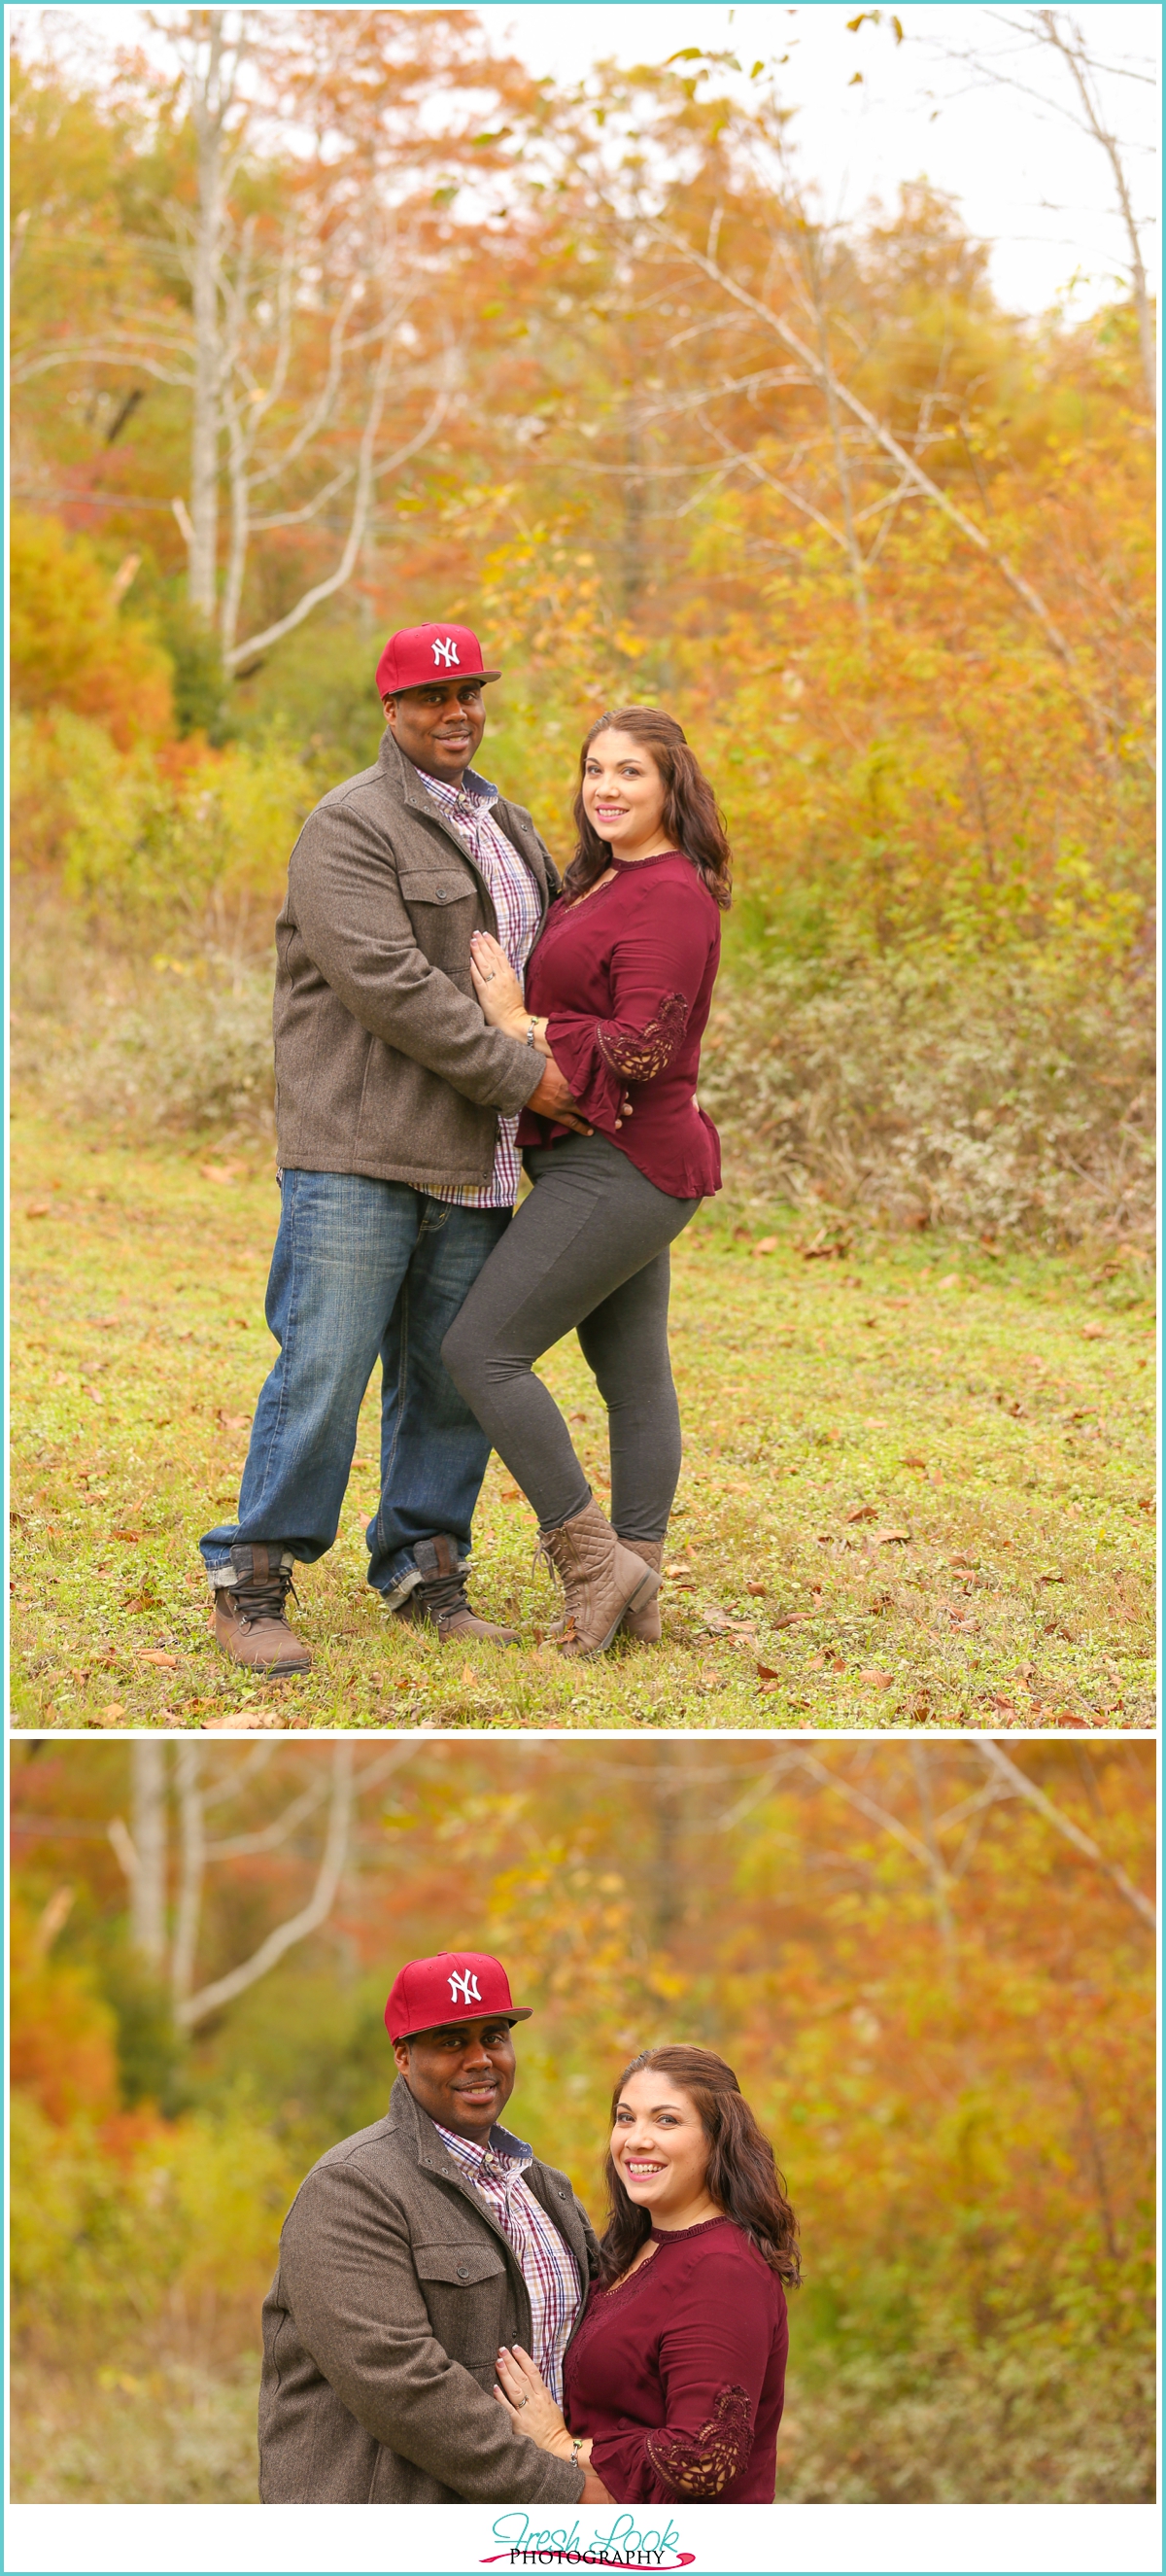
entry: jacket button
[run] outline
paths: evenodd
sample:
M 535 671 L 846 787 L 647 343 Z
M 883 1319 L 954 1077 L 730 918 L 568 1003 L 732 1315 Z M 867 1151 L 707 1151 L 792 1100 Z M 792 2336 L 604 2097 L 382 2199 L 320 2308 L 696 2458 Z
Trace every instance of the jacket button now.
M 463 2280 L 469 2278 L 469 2266 L 459 2266 L 457 2269 L 457 2277 Z
M 446 901 L 446 891 L 442 888 L 438 888 L 436 900 L 441 901 Z

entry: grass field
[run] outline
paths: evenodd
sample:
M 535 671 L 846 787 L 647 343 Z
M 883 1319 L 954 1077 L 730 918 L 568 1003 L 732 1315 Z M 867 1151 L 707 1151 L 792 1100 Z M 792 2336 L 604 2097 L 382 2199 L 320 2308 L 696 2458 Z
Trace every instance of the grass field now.
M 388 1618 L 364 1579 L 363 1523 L 376 1502 L 377 1408 L 370 1393 L 337 1546 L 301 1579 L 302 1629 L 316 1659 L 309 1677 L 255 1688 L 215 1650 L 197 1536 L 233 1509 L 255 1399 L 272 1354 L 262 1301 L 278 1206 L 266 1149 L 159 1142 L 148 1148 L 36 1118 L 17 1122 L 13 1150 L 12 1716 L 23 1727 L 261 1725 L 798 1728 L 1153 1724 L 1152 1306 L 1149 1276 L 1137 1261 L 989 1251 L 951 1240 L 858 1235 L 844 1258 L 813 1247 L 815 1222 L 759 1207 L 706 1209 L 674 1253 L 674 1358 L 686 1431 L 686 1461 L 668 1546 L 662 1646 L 620 1646 L 597 1664 L 566 1659 L 540 1634 L 558 1606 L 548 1580 L 532 1571 L 533 1516 L 494 1458 L 475 1524 L 474 1600 L 523 1630 L 519 1648 L 444 1648 Z M 546 1363 L 601 1501 L 606 1463 L 602 1408 L 572 1341 Z

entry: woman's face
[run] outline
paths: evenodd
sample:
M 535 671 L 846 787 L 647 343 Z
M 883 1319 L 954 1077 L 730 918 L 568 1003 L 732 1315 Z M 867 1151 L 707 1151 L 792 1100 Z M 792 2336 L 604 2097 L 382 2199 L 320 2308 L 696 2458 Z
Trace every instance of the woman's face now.
M 620 2093 L 611 2140 L 611 2156 L 631 2200 L 661 2223 L 686 2224 L 682 2213 L 707 2201 L 706 2179 L 711 2145 L 692 2099 L 663 2072 L 647 2068 L 630 2077 Z
M 666 793 L 665 784 L 650 752 L 630 734 L 609 729 L 598 735 L 588 749 L 582 785 L 584 809 L 596 832 L 618 856 L 660 837 Z

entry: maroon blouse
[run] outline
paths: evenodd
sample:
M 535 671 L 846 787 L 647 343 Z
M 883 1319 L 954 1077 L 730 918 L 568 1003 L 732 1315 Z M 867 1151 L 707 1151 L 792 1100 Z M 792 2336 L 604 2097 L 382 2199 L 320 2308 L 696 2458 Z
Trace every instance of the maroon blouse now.
M 634 863 L 613 858 L 616 877 L 576 905 L 554 902 L 527 969 L 524 994 L 530 1013 L 548 1020 L 547 1039 L 555 1061 L 592 1127 L 619 1147 L 662 1193 L 681 1198 L 705 1197 L 720 1188 L 719 1139 L 695 1099 L 700 1047 L 719 963 L 720 912 L 692 863 L 677 850 Z M 520 1149 L 554 1143 L 570 1131 L 524 1110 L 517 1130 Z M 635 1113 L 617 1129 L 622 1095 L 628 1092 Z
M 776 2441 L 782 2410 L 788 2337 L 786 2303 L 781 2283 L 731 2219 L 719 2217 L 687 2230 L 652 2234 L 657 2252 L 623 2283 L 593 2295 L 565 2358 L 565 2413 L 573 2435 L 592 2438 L 592 2465 L 617 2502 L 774 2502 Z

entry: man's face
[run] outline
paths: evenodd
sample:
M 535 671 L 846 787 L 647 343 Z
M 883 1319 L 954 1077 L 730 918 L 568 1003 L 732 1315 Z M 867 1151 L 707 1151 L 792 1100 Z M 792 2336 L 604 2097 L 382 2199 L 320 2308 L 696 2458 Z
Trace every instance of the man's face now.
M 417 766 L 446 783 L 458 786 L 466 768 L 471 765 L 485 730 L 485 707 L 481 682 L 472 679 L 456 680 L 447 677 L 385 698 L 383 702 L 387 722 L 404 755 Z
M 510 2024 L 498 2018 L 450 2023 L 393 2044 L 397 2066 L 419 2106 L 436 2122 L 460 2136 L 484 2144 L 510 2097 L 516 2077 L 516 2062 Z

